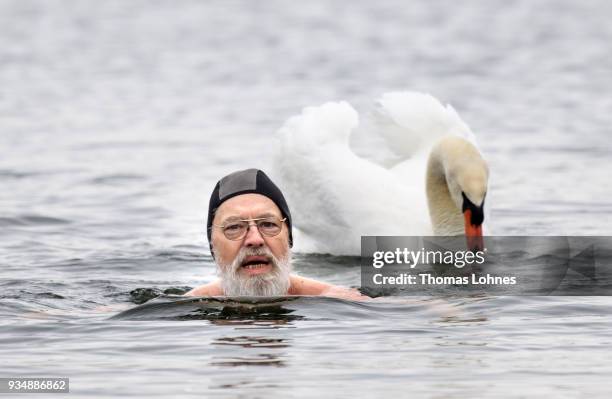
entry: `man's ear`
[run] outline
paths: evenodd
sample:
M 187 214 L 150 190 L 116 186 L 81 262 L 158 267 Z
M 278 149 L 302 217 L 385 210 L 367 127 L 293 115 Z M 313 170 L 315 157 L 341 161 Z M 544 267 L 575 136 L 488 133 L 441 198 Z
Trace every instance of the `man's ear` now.
M 290 249 L 293 247 L 293 241 L 291 235 L 290 236 L 289 231 L 287 228 L 287 237 L 288 245 Z
M 213 237 L 214 231 L 211 235 L 211 238 L 209 244 L 210 252 L 213 259 L 216 260 L 215 255 L 215 247 L 213 245 L 213 241 L 214 241 Z
M 215 259 L 214 248 L 213 250 L 212 236 L 213 232 L 211 232 L 211 234 L 209 242 L 209 247 L 210 253 L 213 259 Z
M 217 213 L 218 207 L 217 207 L 212 210 L 211 216 L 212 214 L 212 219 L 211 224 L 212 225 L 208 226 L 208 230 L 207 233 L 210 233 L 210 235 L 207 234 L 207 237 L 211 237 L 209 239 L 209 247 L 212 258 L 215 259 L 215 255 L 214 253 L 212 241 L 212 237 L 214 233 L 214 230 L 212 226 L 215 224 L 215 220 Z
M 210 253 L 214 261 L 215 260 L 216 262 L 216 252 L 214 244 L 213 246 L 213 242 L 214 240 L 213 235 L 211 235 L 211 238 L 209 243 Z

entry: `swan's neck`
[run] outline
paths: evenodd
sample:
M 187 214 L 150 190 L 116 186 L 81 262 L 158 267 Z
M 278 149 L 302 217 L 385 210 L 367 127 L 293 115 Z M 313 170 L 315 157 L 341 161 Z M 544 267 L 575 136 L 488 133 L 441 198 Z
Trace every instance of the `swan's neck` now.
M 450 194 L 447 175 L 448 166 L 442 146 L 436 146 L 432 151 L 429 158 L 426 175 L 426 190 L 429 212 L 434 235 L 460 235 L 464 233 L 464 219 L 460 209 L 457 207 Z

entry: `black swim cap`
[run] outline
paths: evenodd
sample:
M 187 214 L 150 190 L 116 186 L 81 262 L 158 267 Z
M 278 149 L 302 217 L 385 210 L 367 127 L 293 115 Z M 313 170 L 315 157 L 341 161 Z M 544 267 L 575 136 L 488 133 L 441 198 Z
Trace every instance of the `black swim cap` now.
M 270 179 L 264 172 L 258 169 L 246 169 L 229 174 L 218 181 L 211 195 L 209 204 L 207 224 L 207 235 L 211 251 L 213 254 L 211 237 L 212 233 L 212 225 L 215 213 L 219 206 L 225 201 L 236 196 L 249 193 L 254 193 L 263 195 L 269 198 L 277 205 L 286 221 L 289 234 L 289 246 L 292 247 L 292 232 L 291 215 L 285 199 L 281 191 Z

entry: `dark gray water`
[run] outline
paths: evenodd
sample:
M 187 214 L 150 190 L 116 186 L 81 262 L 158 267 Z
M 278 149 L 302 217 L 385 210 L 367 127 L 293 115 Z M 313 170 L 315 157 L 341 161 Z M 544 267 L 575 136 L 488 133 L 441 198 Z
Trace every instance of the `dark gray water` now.
M 275 129 L 304 106 L 345 98 L 362 112 L 384 91 L 410 89 L 426 91 L 455 106 L 477 136 L 491 167 L 491 226 L 497 235 L 611 235 L 612 187 L 609 183 L 612 149 L 609 140 L 612 123 L 611 5 L 606 1 L 469 1 L 465 2 L 337 1 L 286 2 L 214 1 L 1 1 L 0 6 L 0 179 L 0 376 L 69 376 L 72 397 L 309 397 L 393 397 L 608 397 L 611 386 L 612 300 L 606 297 L 558 297 L 386 298 L 367 305 L 314 297 L 289 300 L 262 310 L 221 310 L 193 318 L 108 319 L 119 311 L 163 292 L 171 294 L 210 281 L 215 273 L 203 230 L 209 193 L 218 177 L 242 167 L 270 168 Z M 295 267 L 303 275 L 345 285 L 360 285 L 357 259 L 298 254 Z M 376 159 L 383 152 L 362 136 L 353 143 L 361 154 Z

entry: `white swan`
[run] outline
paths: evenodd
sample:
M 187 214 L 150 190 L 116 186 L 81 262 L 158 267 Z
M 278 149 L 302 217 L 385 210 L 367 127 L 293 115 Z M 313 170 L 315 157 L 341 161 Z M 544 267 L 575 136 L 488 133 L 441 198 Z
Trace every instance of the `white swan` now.
M 358 124 L 358 114 L 347 102 L 327 103 L 318 107 L 306 107 L 300 115 L 290 118 L 279 131 L 280 147 L 275 157 L 273 175 L 286 195 L 293 216 L 295 251 L 341 255 L 358 255 L 360 251 L 360 236 L 365 235 L 445 235 L 468 234 L 471 246 L 480 246 L 484 199 L 487 191 L 488 169 L 477 147 L 472 133 L 450 106 L 444 107 L 431 96 L 414 92 L 386 93 L 378 102 L 376 117 L 379 132 L 402 161 L 390 170 L 358 156 L 349 148 L 349 135 Z

